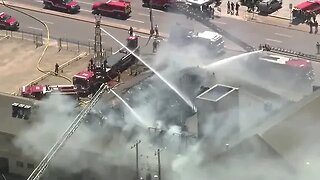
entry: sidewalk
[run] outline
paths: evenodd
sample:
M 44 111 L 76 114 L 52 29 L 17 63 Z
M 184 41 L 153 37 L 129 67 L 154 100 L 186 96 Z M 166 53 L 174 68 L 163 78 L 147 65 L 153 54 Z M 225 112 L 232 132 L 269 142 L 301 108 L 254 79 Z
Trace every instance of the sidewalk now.
M 220 4 L 221 9 L 221 13 L 216 10 L 216 15 L 223 17 L 233 18 L 235 19 L 254 22 L 259 23 L 281 27 L 289 29 L 301 31 L 309 33 L 309 26 L 305 24 L 293 25 L 290 22 L 290 12 L 289 7 L 290 1 L 293 5 L 294 6 L 299 3 L 304 1 L 304 0 L 283 0 L 283 7 L 277 11 L 267 16 L 260 15 L 256 13 L 255 14 L 247 12 L 247 7 L 245 6 L 241 6 L 239 12 L 239 16 L 238 16 L 227 14 L 227 10 L 226 3 L 227 5 L 227 0 L 223 0 L 221 6 Z M 212 22 L 214 23 L 214 19 Z M 231 0 L 229 1 L 232 2 Z

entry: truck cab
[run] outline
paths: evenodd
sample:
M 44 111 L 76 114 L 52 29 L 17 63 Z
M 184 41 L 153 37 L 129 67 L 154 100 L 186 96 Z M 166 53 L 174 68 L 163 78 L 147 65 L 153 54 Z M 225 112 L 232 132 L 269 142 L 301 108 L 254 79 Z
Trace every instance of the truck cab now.
M 13 30 L 15 31 L 19 29 L 19 22 L 13 17 L 3 12 L 0 12 L 0 26 L 2 29 Z
M 94 14 L 98 14 L 115 17 L 117 18 L 124 19 L 129 17 L 132 11 L 130 2 L 120 1 L 116 1 L 108 0 L 110 1 L 98 2 L 94 2 L 92 6 L 92 13 Z
M 80 11 L 80 5 L 74 0 L 43 0 L 44 7 L 48 9 L 50 9 L 62 11 L 70 13 L 76 13 Z
M 212 50 L 214 50 L 214 52 L 218 53 L 218 54 L 224 51 L 224 41 L 222 35 L 219 34 L 215 32 L 211 31 L 203 31 L 205 32 L 196 33 L 192 36 L 193 42 L 197 43 L 201 45 L 206 45 L 206 48 L 211 51 Z

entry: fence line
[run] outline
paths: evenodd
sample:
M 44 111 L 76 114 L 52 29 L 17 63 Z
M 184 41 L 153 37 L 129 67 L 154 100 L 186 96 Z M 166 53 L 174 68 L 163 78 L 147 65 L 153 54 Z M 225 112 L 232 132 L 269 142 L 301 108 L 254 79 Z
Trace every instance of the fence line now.
M 82 51 L 89 52 L 87 53 L 92 54 L 94 51 L 94 42 L 89 41 L 91 40 L 85 41 L 81 41 L 66 37 L 65 38 L 52 36 L 50 37 L 51 43 L 54 43 L 57 47 L 59 52 L 63 49 L 69 50 L 71 51 L 75 50 L 79 52 Z M 23 40 L 28 40 L 32 41 L 35 45 L 36 48 L 40 47 L 45 44 L 44 43 L 44 38 L 42 33 L 38 33 L 34 31 L 20 30 L 18 31 L 0 30 L 0 33 L 6 36 L 10 37 L 19 38 Z M 111 55 L 113 51 L 112 47 L 104 47 L 105 50 L 104 54 L 107 56 Z

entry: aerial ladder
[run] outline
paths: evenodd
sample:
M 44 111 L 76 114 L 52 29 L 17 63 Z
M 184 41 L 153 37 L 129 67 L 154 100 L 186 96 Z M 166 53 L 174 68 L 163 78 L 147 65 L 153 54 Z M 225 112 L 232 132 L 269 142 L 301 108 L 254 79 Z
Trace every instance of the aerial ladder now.
M 72 122 L 63 134 L 59 138 L 49 151 L 47 154 L 38 165 L 27 179 L 28 180 L 37 180 L 42 176 L 44 172 L 48 167 L 50 160 L 55 157 L 56 153 L 64 146 L 66 142 L 73 134 L 78 128 L 83 120 L 94 107 L 97 103 L 103 94 L 106 90 L 110 91 L 109 90 L 108 86 L 106 84 L 102 84 L 98 91 L 96 92 L 90 101 L 82 110 Z
M 42 176 L 44 172 L 48 167 L 50 160 L 55 157 L 56 153 L 64 146 L 66 142 L 73 134 L 78 128 L 81 123 L 85 118 L 88 114 L 94 107 L 101 97 L 102 95 L 105 91 L 109 91 L 110 89 L 106 83 L 103 83 L 100 87 L 92 97 L 92 98 L 84 103 L 83 102 L 84 107 L 81 111 L 76 117 L 65 131 L 58 139 L 46 155 L 38 165 L 27 179 L 28 180 L 37 180 Z M 100 68 L 103 69 L 103 51 L 101 33 L 100 24 L 101 16 L 95 16 L 96 20 L 95 33 L 95 42 L 94 53 L 95 51 L 94 57 L 92 60 L 96 67 L 96 68 Z

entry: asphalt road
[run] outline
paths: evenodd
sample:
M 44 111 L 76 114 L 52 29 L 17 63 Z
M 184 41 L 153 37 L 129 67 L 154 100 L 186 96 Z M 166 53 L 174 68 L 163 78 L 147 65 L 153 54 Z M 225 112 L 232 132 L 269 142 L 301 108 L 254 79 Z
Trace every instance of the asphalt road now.
M 231 35 L 238 38 L 245 43 L 254 47 L 258 47 L 261 44 L 267 43 L 274 46 L 300 51 L 311 54 L 315 54 L 316 49 L 315 46 L 318 36 L 299 31 L 257 23 L 244 21 L 226 17 L 221 17 L 221 18 L 213 20 L 214 25 L 227 33 L 225 38 Z M 191 26 L 196 30 L 200 31 L 209 29 L 209 28 L 197 22 L 188 20 L 183 15 L 174 13 L 159 11 L 161 10 L 154 10 L 154 22 L 159 25 L 161 31 L 167 34 L 172 24 L 177 22 Z M 102 20 L 110 21 L 111 22 L 149 29 L 150 27 L 149 16 L 149 10 L 143 7 L 140 0 L 131 1 L 133 11 L 132 16 L 126 21 L 105 17 Z M 93 16 L 91 13 L 91 7 L 93 0 L 82 0 L 78 1 L 82 9 L 79 15 L 84 16 Z M 42 8 L 43 5 L 41 0 L 15 0 L 15 2 L 23 3 Z M 44 19 L 48 19 L 49 24 L 53 18 L 43 14 L 41 15 Z M 69 20 L 61 20 L 65 22 Z M 216 30 L 216 27 L 211 29 Z

